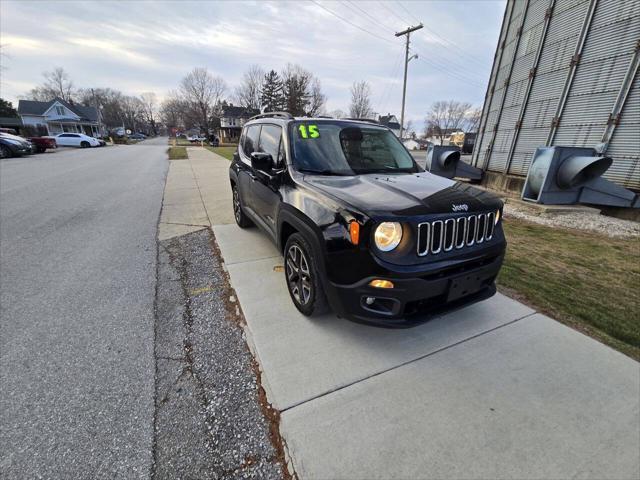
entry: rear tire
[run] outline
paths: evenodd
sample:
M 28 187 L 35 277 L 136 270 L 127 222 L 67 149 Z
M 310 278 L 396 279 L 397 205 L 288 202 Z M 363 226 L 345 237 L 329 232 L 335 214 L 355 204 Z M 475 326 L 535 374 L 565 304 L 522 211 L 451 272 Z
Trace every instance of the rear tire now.
M 248 218 L 243 210 L 238 189 L 234 183 L 232 186 L 232 196 L 234 215 L 237 225 L 241 228 L 247 228 L 252 226 L 253 222 Z
M 0 158 L 8 158 L 12 157 L 12 154 L 10 149 L 4 145 L 0 145 Z
M 46 149 L 43 147 L 37 147 L 36 149 L 36 153 L 45 153 Z
M 328 312 L 328 306 L 316 260 L 313 255 L 313 251 L 309 243 L 300 233 L 293 233 L 287 240 L 284 251 L 284 262 L 285 280 L 292 300 L 297 309 L 305 316 L 310 316 L 322 314 Z
M 81 148 L 86 148 L 90 147 L 90 143 L 86 141 L 82 141 L 80 144 Z

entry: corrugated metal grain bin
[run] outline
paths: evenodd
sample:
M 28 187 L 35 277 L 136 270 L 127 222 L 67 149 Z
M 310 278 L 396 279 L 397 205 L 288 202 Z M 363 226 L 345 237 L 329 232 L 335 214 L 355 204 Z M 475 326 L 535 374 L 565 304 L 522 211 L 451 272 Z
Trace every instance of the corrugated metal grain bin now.
M 506 174 L 525 176 L 537 147 L 546 146 L 602 147 L 615 161 L 604 177 L 626 188 L 640 190 L 640 86 L 638 78 L 640 59 L 640 0 L 508 0 L 485 101 L 472 163 L 485 170 Z

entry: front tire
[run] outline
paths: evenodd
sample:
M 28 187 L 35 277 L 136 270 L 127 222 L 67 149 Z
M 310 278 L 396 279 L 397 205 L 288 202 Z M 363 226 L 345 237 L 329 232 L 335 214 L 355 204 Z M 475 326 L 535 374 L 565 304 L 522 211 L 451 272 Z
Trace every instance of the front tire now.
M 328 309 L 327 302 L 317 264 L 312 252 L 311 246 L 301 234 L 295 233 L 288 238 L 284 251 L 285 255 L 285 278 L 290 296 L 297 309 L 305 316 L 311 316 L 325 313 Z
M 81 148 L 86 148 L 90 147 L 90 143 L 86 141 L 82 141 L 80 144 Z
M 234 215 L 237 225 L 241 228 L 247 228 L 253 225 L 253 222 L 248 218 L 243 210 L 241 203 L 239 192 L 237 187 L 234 183 L 232 186 L 232 196 Z

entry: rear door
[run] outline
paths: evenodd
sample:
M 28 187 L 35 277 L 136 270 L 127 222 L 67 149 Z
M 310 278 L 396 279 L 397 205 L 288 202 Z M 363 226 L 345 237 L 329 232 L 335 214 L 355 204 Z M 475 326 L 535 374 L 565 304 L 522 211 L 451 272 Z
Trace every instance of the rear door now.
M 261 125 L 257 124 L 246 127 L 241 139 L 238 150 L 239 154 L 238 170 L 239 192 L 243 208 L 250 211 L 250 213 L 257 214 L 254 203 L 253 196 L 253 187 L 256 177 L 251 166 L 251 160 L 250 156 L 254 151 L 258 151 L 259 140 Z

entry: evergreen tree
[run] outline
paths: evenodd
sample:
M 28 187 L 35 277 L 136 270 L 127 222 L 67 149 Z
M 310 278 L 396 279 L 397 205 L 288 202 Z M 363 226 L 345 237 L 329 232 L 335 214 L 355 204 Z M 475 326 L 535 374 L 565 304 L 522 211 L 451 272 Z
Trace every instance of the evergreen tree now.
M 280 77 L 276 71 L 272 70 L 264 76 L 261 91 L 261 103 L 263 107 L 263 112 L 270 112 L 283 110 L 284 108 L 283 83 Z
M 0 98 L 0 117 L 17 117 L 18 115 L 17 111 L 16 110 L 13 106 L 11 102 L 7 101 L 4 99 Z

